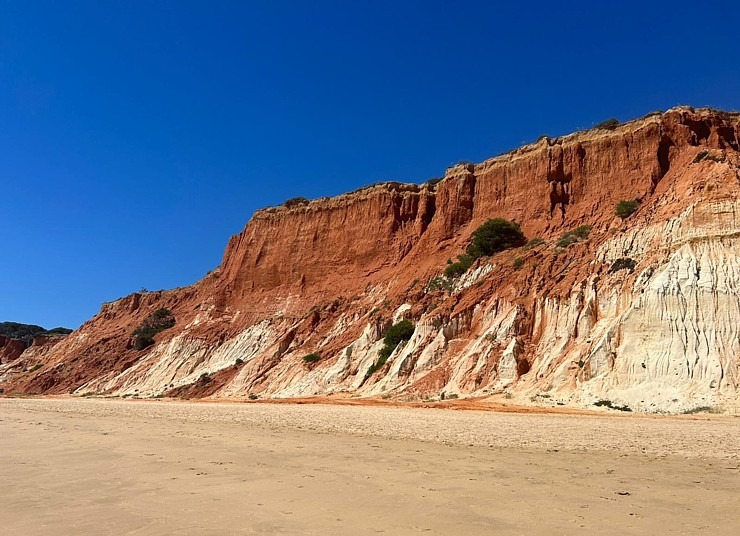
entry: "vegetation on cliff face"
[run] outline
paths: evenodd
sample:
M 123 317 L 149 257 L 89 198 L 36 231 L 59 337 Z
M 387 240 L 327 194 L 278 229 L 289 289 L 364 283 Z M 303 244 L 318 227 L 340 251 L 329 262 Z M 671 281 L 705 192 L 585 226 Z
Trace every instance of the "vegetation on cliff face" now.
M 527 241 L 518 224 L 501 218 L 496 218 L 488 220 L 472 233 L 472 240 L 465 253 L 458 256 L 457 262 L 450 263 L 445 270 L 445 275 L 450 278 L 459 276 L 466 272 L 476 259 L 485 256 L 489 256 L 504 250 L 525 245 Z
M 614 273 L 625 269 L 630 271 L 631 274 L 636 266 L 636 262 L 631 258 L 620 258 L 615 260 L 609 269 L 609 273 Z
M 150 346 L 155 342 L 153 338 L 156 334 L 161 332 L 174 326 L 176 321 L 174 316 L 168 309 L 160 308 L 148 316 L 138 328 L 133 333 L 134 339 L 134 350 L 142 350 Z
M 4 336 L 9 338 L 23 340 L 28 346 L 36 335 L 67 335 L 73 331 L 67 328 L 59 327 L 49 330 L 37 325 L 32 325 L 13 322 L 0 322 L 0 336 Z
M 583 225 L 563 234 L 557 241 L 557 246 L 564 248 L 581 241 L 587 240 L 592 228 L 590 225 Z
M 621 200 L 616 206 L 615 211 L 616 215 L 622 219 L 626 219 L 635 212 L 636 212 L 639 206 L 639 202 L 636 200 Z
M 282 204 L 287 208 L 294 208 L 300 206 L 308 205 L 310 201 L 307 198 L 298 196 L 300 197 L 294 197 L 287 200 Z
M 383 367 L 392 353 L 402 341 L 409 341 L 414 332 L 415 326 L 411 321 L 404 319 L 390 327 L 387 331 L 384 337 L 384 346 L 378 351 L 378 358 L 369 369 L 366 375 L 366 379 Z
M 611 118 L 597 124 L 593 127 L 594 129 L 609 130 L 613 130 L 617 128 L 621 123 L 615 118 Z
M 303 358 L 302 358 L 305 363 L 310 364 L 318 362 L 321 358 L 320 354 L 316 353 L 311 353 L 303 356 Z
M 384 346 L 379 352 L 379 357 L 387 359 L 399 344 L 403 341 L 408 341 L 413 334 L 415 327 L 411 321 L 405 319 L 390 327 L 384 337 Z

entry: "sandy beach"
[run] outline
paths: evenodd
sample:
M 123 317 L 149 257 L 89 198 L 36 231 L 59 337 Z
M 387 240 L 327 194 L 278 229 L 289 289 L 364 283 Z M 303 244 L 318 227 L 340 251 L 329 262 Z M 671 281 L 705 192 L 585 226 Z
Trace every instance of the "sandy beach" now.
M 439 535 L 678 534 L 736 535 L 740 516 L 740 418 L 716 415 L 671 417 L 520 414 L 412 408 L 279 404 L 238 404 L 67 399 L 0 399 L 0 517 L 3 535 L 217 535 L 282 534 L 308 535 L 421 534 Z

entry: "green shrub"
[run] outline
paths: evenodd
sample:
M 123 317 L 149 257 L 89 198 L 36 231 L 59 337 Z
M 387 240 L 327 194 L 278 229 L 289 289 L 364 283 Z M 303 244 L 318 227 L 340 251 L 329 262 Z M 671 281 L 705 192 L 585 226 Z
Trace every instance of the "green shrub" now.
M 429 281 L 426 287 L 428 291 L 441 290 L 452 290 L 452 284 L 450 281 L 449 277 L 442 276 L 438 276 Z
M 630 216 L 637 211 L 639 204 L 637 200 L 621 200 L 616 206 L 615 211 L 616 215 L 622 219 L 625 219 Z
M 309 204 L 310 201 L 304 197 L 294 197 L 285 201 L 283 204 L 286 208 L 292 208 Z
M 526 249 L 531 249 L 545 243 L 545 239 L 538 237 L 532 239 L 525 245 Z
M 197 381 L 198 385 L 202 387 L 206 386 L 212 382 L 212 379 L 209 373 L 205 373 L 201 374 Z
M 572 232 L 574 236 L 581 240 L 586 240 L 589 236 L 592 226 L 588 225 L 582 225 L 573 230 Z
M 520 228 L 516 223 L 500 218 L 495 218 L 487 221 L 472 233 L 472 241 L 465 252 L 474 259 L 484 256 L 489 256 L 501 251 L 526 244 L 526 239 Z
M 474 260 L 469 254 L 463 254 L 458 257 L 458 261 L 450 264 L 445 268 L 444 275 L 448 278 L 455 278 L 465 273 L 468 269 L 473 264 Z
M 408 341 L 414 333 L 415 327 L 413 323 L 406 319 L 405 319 L 389 328 L 384 337 L 384 345 L 379 352 L 379 356 L 387 359 L 399 344 L 403 341 Z
M 626 412 L 630 412 L 632 411 L 630 407 L 626 405 L 622 405 L 622 406 L 614 404 L 611 400 L 599 400 L 593 404 L 597 406 L 605 407 L 616 410 Z
M 387 331 L 384 337 L 384 345 L 378 352 L 378 358 L 371 366 L 366 374 L 365 379 L 369 378 L 373 374 L 378 370 L 383 367 L 392 353 L 402 341 L 408 341 L 414 333 L 415 327 L 413 323 L 405 319 L 390 327 Z
M 609 273 L 614 273 L 621 270 L 627 269 L 631 272 L 633 272 L 637 262 L 630 258 L 620 258 L 615 260 L 609 269 Z
M 244 360 L 240 358 L 237 358 L 235 361 L 235 366 L 239 366 L 243 364 L 244 362 Z
M 136 335 L 134 343 L 134 348 L 136 351 L 140 351 L 154 344 L 155 340 L 152 337 L 140 335 Z
M 33 372 L 37 371 L 43 367 L 44 365 L 39 363 L 35 365 L 28 370 L 28 372 Z
M 615 130 L 621 123 L 615 118 L 610 118 L 594 126 L 594 129 Z
M 687 414 L 708 413 L 719 413 L 719 409 L 709 406 L 699 406 L 697 407 L 691 408 L 683 411 L 683 414 Z
M 142 350 L 154 344 L 154 336 L 159 333 L 174 326 L 176 322 L 175 318 L 169 310 L 165 308 L 160 308 L 148 316 L 136 330 L 134 330 L 133 335 L 135 338 L 134 347 L 137 351 Z
M 388 357 L 379 357 L 369 368 L 365 376 L 365 380 L 366 380 L 381 368 L 387 361 Z
M 572 230 L 565 233 L 558 239 L 557 244 L 560 247 L 567 247 L 582 240 L 586 240 L 588 237 L 592 228 L 590 225 L 584 225 Z
M 306 363 L 313 363 L 318 362 L 321 358 L 320 354 L 316 353 L 309 353 L 311 354 L 304 355 L 302 359 Z
M 523 259 L 518 257 L 519 258 L 515 258 L 513 262 L 513 267 L 516 271 L 517 270 L 521 269 L 524 265 L 524 261 Z
M 491 255 L 504 250 L 524 245 L 526 242 L 526 238 L 517 224 L 501 218 L 495 218 L 487 221 L 475 230 L 472 234 L 471 244 L 466 248 L 466 252 L 458 256 L 457 262 L 449 261 L 444 273 L 446 277 L 452 279 L 460 276 L 466 272 L 478 258 Z
M 249 399 L 252 400 L 257 400 L 259 398 L 256 394 L 250 393 L 248 396 Z

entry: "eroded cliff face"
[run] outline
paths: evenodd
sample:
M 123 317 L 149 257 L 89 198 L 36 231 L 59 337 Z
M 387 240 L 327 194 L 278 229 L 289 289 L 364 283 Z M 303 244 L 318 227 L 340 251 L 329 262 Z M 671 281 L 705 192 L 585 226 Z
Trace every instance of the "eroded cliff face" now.
M 437 186 L 388 183 L 290 208 L 279 207 L 258 211 L 243 231 L 230 240 L 220 268 L 190 288 L 135 295 L 104 305 L 99 315 L 37 358 L 45 365 L 35 372 L 22 372 L 23 356 L 2 360 L 0 380 L 6 392 L 51 393 L 102 393 L 123 396 L 291 397 L 321 395 L 423 399 L 445 396 L 506 397 L 522 403 L 587 405 L 602 399 L 642 411 L 679 411 L 704 406 L 740 411 L 740 264 L 738 242 L 740 227 L 740 115 L 681 107 L 606 130 L 593 130 L 555 139 L 545 139 L 479 164 L 453 166 Z M 463 252 L 473 230 L 493 216 L 518 221 L 528 238 L 542 237 L 543 243 L 481 259 L 451 285 L 429 284 L 443 272 L 447 260 Z M 147 315 L 164 306 L 178 318 L 176 326 L 156 335 L 156 344 L 140 352 L 134 349 L 131 334 Z M 417 325 L 411 340 L 398 346 L 382 369 L 370 375 L 388 325 L 405 316 Z M 588 239 L 563 248 L 556 241 L 565 232 L 582 225 L 592 226 Z M 624 221 L 615 216 L 614 207 L 622 199 L 639 199 L 639 210 Z M 617 259 L 634 260 L 634 269 L 610 270 Z M 322 357 L 317 363 L 305 363 L 302 356 L 316 351 Z
M 26 350 L 26 345 L 24 341 L 16 339 L 13 339 L 0 335 L 0 364 L 10 362 L 19 358 L 22 353 Z

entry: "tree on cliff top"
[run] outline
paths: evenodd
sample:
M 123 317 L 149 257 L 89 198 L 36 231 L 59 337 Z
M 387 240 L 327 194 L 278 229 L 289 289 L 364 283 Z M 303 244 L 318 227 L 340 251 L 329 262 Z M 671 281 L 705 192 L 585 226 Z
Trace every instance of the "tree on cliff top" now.
M 308 205 L 310 202 L 308 198 L 302 197 L 294 197 L 285 201 L 283 204 L 286 208 L 292 208 L 300 206 Z

